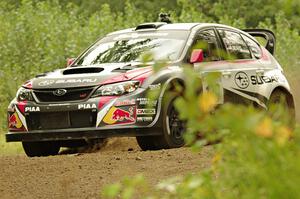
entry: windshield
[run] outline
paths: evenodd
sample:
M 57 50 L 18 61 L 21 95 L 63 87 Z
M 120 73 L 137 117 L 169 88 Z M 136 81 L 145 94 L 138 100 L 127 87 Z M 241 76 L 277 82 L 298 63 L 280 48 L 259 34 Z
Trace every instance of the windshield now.
M 186 40 L 188 36 L 188 31 L 179 31 L 165 32 L 159 31 L 161 32 L 135 33 L 125 34 L 110 36 L 106 37 L 95 44 L 84 53 L 78 60 L 75 64 L 76 66 L 81 65 L 81 66 L 108 63 L 136 62 L 141 61 L 141 55 L 146 53 L 150 53 L 153 57 L 153 61 L 155 60 L 173 61 L 178 59 L 185 45 Z

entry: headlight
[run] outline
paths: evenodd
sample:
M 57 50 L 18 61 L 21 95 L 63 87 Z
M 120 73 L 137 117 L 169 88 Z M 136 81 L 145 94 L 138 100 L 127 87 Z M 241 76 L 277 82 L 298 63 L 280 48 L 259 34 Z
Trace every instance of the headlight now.
M 119 83 L 104 85 L 97 89 L 93 95 L 92 96 L 92 97 L 105 96 L 116 96 L 125 94 L 130 93 L 134 91 L 138 88 L 140 83 L 137 81 L 128 81 Z
M 26 88 L 21 87 L 17 92 L 16 96 L 18 101 L 33 101 L 33 98 L 30 90 L 28 89 L 24 89 Z

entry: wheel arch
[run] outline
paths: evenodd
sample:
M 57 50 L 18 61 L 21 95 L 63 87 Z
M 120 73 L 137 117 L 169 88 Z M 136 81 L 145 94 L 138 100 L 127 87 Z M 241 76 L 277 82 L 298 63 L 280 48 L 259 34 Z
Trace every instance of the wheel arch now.
M 291 92 L 286 88 L 282 86 L 278 86 L 274 88 L 271 93 L 269 97 L 269 99 L 270 99 L 272 95 L 276 92 L 280 92 L 284 93 L 287 97 L 288 102 L 287 100 L 289 106 L 294 109 L 295 107 L 294 98 Z
M 162 116 L 161 111 L 163 107 L 163 98 L 166 92 L 171 91 L 175 91 L 176 89 L 176 85 L 178 85 L 178 84 L 184 88 L 185 88 L 185 83 L 183 78 L 179 76 L 172 76 L 174 77 L 169 77 L 163 84 L 161 90 L 159 94 L 158 100 L 157 113 L 160 113 L 156 115 L 154 120 L 153 121 L 149 126 L 149 127 L 156 126 L 161 126 L 162 124 Z
M 163 88 L 161 92 L 161 96 L 159 97 L 163 97 L 166 92 L 169 91 L 176 91 L 177 88 L 175 87 L 179 86 L 182 87 L 183 90 L 182 91 L 184 90 L 186 85 L 185 86 L 185 82 L 183 78 L 179 77 L 175 77 L 173 78 L 169 78 L 165 83 Z

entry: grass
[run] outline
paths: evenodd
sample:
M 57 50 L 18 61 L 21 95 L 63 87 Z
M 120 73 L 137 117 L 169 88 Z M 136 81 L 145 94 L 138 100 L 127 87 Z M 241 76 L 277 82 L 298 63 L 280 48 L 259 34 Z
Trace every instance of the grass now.
M 23 153 L 22 145 L 19 141 L 17 144 L 16 142 L 8 143 L 5 141 L 5 136 L 3 132 L 0 136 L 0 155 L 12 155 L 19 154 Z

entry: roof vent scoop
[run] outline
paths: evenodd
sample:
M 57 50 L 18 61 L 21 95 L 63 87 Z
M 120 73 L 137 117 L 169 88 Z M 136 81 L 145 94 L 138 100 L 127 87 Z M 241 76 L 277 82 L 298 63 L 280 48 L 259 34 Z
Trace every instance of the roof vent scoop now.
M 168 23 L 162 22 L 154 22 L 152 23 L 146 23 L 138 25 L 135 30 L 139 30 L 150 29 L 157 29 L 162 26 Z

